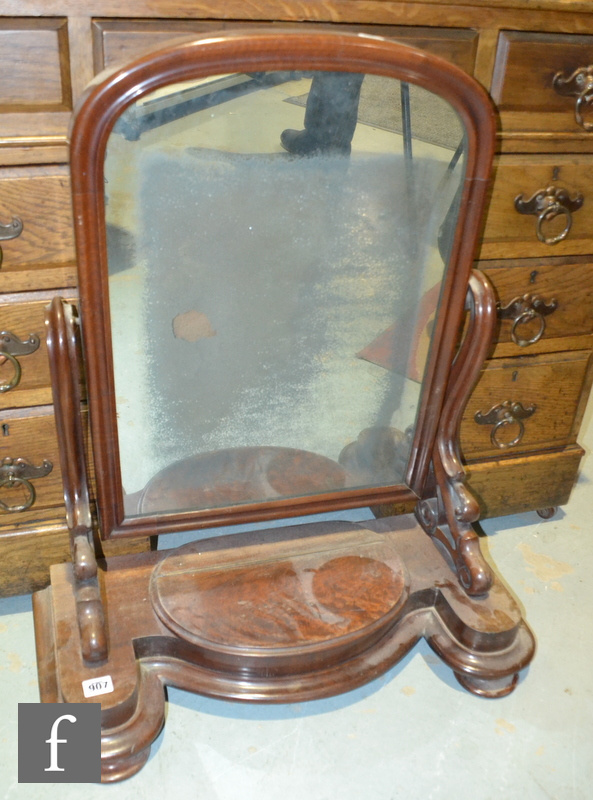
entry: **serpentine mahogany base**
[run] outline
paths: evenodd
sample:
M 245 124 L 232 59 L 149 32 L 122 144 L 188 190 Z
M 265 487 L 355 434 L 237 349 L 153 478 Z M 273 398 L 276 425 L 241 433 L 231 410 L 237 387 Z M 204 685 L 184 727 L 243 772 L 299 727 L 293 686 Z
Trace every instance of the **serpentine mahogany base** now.
M 496 577 L 487 596 L 469 597 L 460 587 L 456 575 L 412 515 L 356 523 L 332 521 L 210 538 L 174 550 L 113 558 L 99 565 L 99 582 L 105 606 L 110 656 L 100 664 L 83 663 L 71 565 L 53 566 L 51 587 L 34 595 L 34 605 L 41 697 L 44 702 L 102 702 L 102 781 L 117 781 L 135 774 L 145 762 L 165 720 L 165 684 L 221 699 L 260 702 L 294 702 L 321 698 L 353 689 L 385 673 L 423 636 L 469 691 L 487 697 L 500 697 L 514 690 L 518 673 L 532 658 L 535 642 L 514 600 Z M 85 699 L 82 683 L 93 678 L 99 686 L 109 677 L 114 687 L 109 693 Z

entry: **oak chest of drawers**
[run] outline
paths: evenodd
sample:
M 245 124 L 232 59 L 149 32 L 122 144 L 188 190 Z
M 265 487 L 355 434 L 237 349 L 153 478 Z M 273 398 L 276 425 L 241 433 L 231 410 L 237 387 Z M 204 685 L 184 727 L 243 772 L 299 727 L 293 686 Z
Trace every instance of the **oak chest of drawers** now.
M 500 304 L 499 338 L 463 417 L 462 442 L 471 484 L 488 516 L 559 505 L 568 500 L 583 452 L 576 439 L 592 381 L 593 309 L 593 108 L 593 11 L 588 1 L 542 0 L 536 4 L 522 0 L 494 0 L 456 5 L 443 1 L 399 3 L 380 0 L 264 0 L 217 3 L 210 0 L 131 0 L 125 4 L 103 0 L 0 0 L 0 390 L 0 558 L 0 594 L 30 591 L 47 583 L 49 564 L 69 558 L 48 368 L 44 343 L 43 309 L 54 294 L 76 297 L 76 275 L 69 193 L 67 130 L 73 106 L 94 74 L 156 48 L 189 40 L 199 34 L 243 26 L 306 25 L 367 32 L 397 38 L 428 49 L 455 62 L 487 87 L 500 113 L 499 153 L 478 263 L 494 283 Z

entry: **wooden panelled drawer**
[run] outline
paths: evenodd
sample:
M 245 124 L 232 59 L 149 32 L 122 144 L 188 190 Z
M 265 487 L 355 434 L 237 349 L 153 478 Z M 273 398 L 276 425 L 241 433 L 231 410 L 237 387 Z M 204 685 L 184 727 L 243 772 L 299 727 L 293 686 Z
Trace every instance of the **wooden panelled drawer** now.
M 491 93 L 499 109 L 503 133 L 537 131 L 560 133 L 588 133 L 583 126 L 593 124 L 593 109 L 585 102 L 587 94 L 587 80 L 585 75 L 582 84 L 576 76 L 574 83 L 566 85 L 566 80 L 578 70 L 593 65 L 593 35 L 569 35 L 527 32 L 502 32 L 499 37 Z M 579 107 L 582 111 L 581 124 L 577 119 Z M 579 102 L 581 92 L 586 96 Z M 574 94 L 566 93 L 574 90 Z
M 497 335 L 498 346 L 494 352 L 494 356 L 519 355 L 573 349 L 586 349 L 591 347 L 593 331 L 593 259 L 586 257 L 562 258 L 524 259 L 480 262 L 477 266 L 485 273 L 494 285 L 499 307 L 499 325 Z
M 151 51 L 193 40 L 203 34 L 224 30 L 259 29 L 277 27 L 302 29 L 308 26 L 317 29 L 327 29 L 358 33 L 362 32 L 390 38 L 395 38 L 434 53 L 453 62 L 469 73 L 473 73 L 479 36 L 475 31 L 463 29 L 378 25 L 358 25 L 327 23 L 250 22 L 190 20 L 122 20 L 104 19 L 93 21 L 94 65 L 95 72 L 99 72 L 104 68 L 121 65 Z
M 576 479 L 580 462 L 585 451 L 577 445 L 572 445 L 560 450 L 495 460 L 469 462 L 466 467 L 469 487 L 480 503 L 481 517 L 493 517 L 565 504 L 568 500 Z
M 593 252 L 593 226 L 591 219 L 593 208 L 593 156 L 585 155 L 572 156 L 534 155 L 516 156 L 507 154 L 496 161 L 492 190 L 480 252 L 480 258 L 520 258 L 588 254 Z M 521 199 L 522 214 L 516 207 L 516 198 Z
M 0 169 L 0 221 L 3 226 L 0 230 L 2 261 L 1 271 L 3 292 L 23 291 L 29 289 L 41 289 L 76 285 L 74 245 L 68 167 L 57 165 L 45 167 L 13 167 Z M 20 219 L 23 228 L 13 223 L 14 219 Z
M 20 18 L 0 18 L 0 112 L 17 111 L 54 110 L 65 111 L 71 109 L 68 62 L 63 63 L 68 51 L 67 22 L 65 18 Z
M 52 136 L 65 137 L 72 105 L 67 19 L 62 17 L 29 18 L 25 17 L 2 17 L 0 21 L 0 138 L 7 140 L 15 138 Z
M 63 506 L 64 500 L 56 428 L 52 407 L 45 407 L 32 410 L 16 410 L 0 412 L 0 508 L 0 526 L 8 524 L 10 519 L 18 523 L 19 515 L 30 509 L 36 511 Z M 10 460 L 17 480 L 12 481 L 8 472 Z M 17 459 L 24 459 L 27 466 L 23 469 L 18 469 Z M 47 471 L 50 464 L 52 471 Z
M 215 20 L 153 20 L 117 19 L 97 19 L 92 22 L 94 70 L 96 74 L 106 68 L 112 68 L 129 62 L 149 52 L 187 42 L 207 33 L 239 28 L 241 24 Z M 261 23 L 264 27 L 270 23 Z
M 468 461 L 465 467 L 469 488 L 480 503 L 480 518 L 493 517 L 562 505 L 568 501 L 578 475 L 578 470 L 584 451 L 579 445 L 570 445 L 565 448 L 543 452 L 495 459 Z M 416 503 L 412 501 L 404 504 L 386 504 L 373 507 L 372 512 L 379 517 L 412 512 Z
M 52 399 L 49 366 L 45 338 L 45 309 L 52 296 L 35 293 L 24 298 L 17 295 L 0 296 L 0 409 L 52 404 Z M 11 354 L 12 358 L 1 354 L 7 351 Z
M 29 531 L 5 531 L 0 536 L 0 556 L 3 566 L 0 576 L 0 596 L 7 596 L 35 591 L 49 584 L 49 564 L 66 562 L 71 559 L 69 534 L 64 519 L 51 522 L 44 521 L 44 525 Z M 0 521 L 5 522 L 1 516 Z
M 575 442 L 591 380 L 591 354 L 588 350 L 492 360 L 486 365 L 465 409 L 461 427 L 461 444 L 464 457 L 468 460 L 483 457 L 494 457 L 564 446 Z M 477 413 L 481 422 L 476 421 Z
M 21 516 L 30 519 L 16 526 L 8 530 L 0 531 L 0 562 L 2 566 L 0 573 L 0 597 L 33 592 L 48 585 L 50 581 L 50 569 L 52 565 L 71 561 L 70 539 L 68 529 L 63 515 L 54 519 L 37 519 L 29 512 Z M 99 557 L 108 557 L 132 553 L 146 552 L 151 549 L 150 539 L 128 539 L 121 541 L 100 542 L 96 535 L 95 540 L 96 550 Z

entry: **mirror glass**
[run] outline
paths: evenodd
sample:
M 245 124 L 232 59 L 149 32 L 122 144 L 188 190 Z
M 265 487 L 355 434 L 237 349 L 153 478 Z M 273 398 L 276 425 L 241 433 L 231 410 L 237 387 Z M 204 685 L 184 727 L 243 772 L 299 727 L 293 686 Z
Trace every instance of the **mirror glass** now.
M 109 291 L 121 472 L 127 516 L 210 508 L 404 483 L 435 311 L 452 241 L 464 169 L 464 131 L 456 112 L 432 92 L 382 76 L 323 72 L 273 72 L 214 76 L 198 82 L 171 85 L 139 100 L 120 117 L 109 139 L 105 166 Z

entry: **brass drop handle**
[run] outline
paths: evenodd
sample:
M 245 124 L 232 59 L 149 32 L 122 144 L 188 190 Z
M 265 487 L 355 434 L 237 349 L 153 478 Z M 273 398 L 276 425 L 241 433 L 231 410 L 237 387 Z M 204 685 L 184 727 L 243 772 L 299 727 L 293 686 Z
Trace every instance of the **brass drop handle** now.
M 23 512 L 30 508 L 36 500 L 36 491 L 30 480 L 48 475 L 54 469 L 51 461 L 45 459 L 40 467 L 35 467 L 22 458 L 5 457 L 0 464 L 0 490 L 5 487 L 11 489 L 17 486 L 21 486 L 26 490 L 27 494 L 25 501 L 17 505 L 9 505 L 0 498 L 0 509 L 6 512 Z
M 513 320 L 511 328 L 511 340 L 520 347 L 525 347 L 535 343 L 544 335 L 546 325 L 545 318 L 556 310 L 558 303 L 556 299 L 551 299 L 548 303 L 538 295 L 525 294 L 525 295 L 513 298 L 505 307 L 498 306 L 498 314 L 500 319 L 509 319 Z M 538 320 L 537 331 L 529 338 L 521 338 L 519 331 L 520 326 L 527 324 L 533 320 Z
M 19 384 L 22 372 L 20 363 L 15 356 L 21 356 L 28 355 L 34 352 L 39 348 L 40 340 L 37 334 L 32 333 L 24 340 L 19 339 L 16 335 L 9 331 L 0 331 L 0 365 L 9 361 L 13 369 L 13 374 L 11 379 L 7 382 L 0 384 L 0 393 L 8 392 L 13 389 Z
M 18 217 L 14 217 L 11 222 L 7 225 L 0 224 L 0 241 L 7 241 L 18 237 L 23 232 L 23 221 Z M 0 246 L 0 265 L 1 267 L 3 255 L 2 249 Z
M 535 404 L 531 405 L 526 408 L 518 401 L 505 400 L 501 403 L 492 407 L 488 412 L 484 413 L 477 411 L 473 419 L 478 425 L 493 425 L 490 435 L 491 444 L 500 449 L 510 448 L 520 443 L 525 431 L 523 420 L 530 417 L 536 410 Z M 518 431 L 515 437 L 510 441 L 506 442 L 500 438 L 501 430 L 512 425 L 518 426 Z
M 588 121 L 584 118 L 584 114 L 590 106 L 593 107 L 593 65 L 578 68 L 566 78 L 563 73 L 559 72 L 554 76 L 552 84 L 554 89 L 561 96 L 576 96 L 575 111 L 575 119 L 578 125 L 587 131 L 593 131 L 593 121 Z
M 565 239 L 568 235 L 572 226 L 572 214 L 582 207 L 584 199 L 582 193 L 577 193 L 571 198 L 567 190 L 550 185 L 545 189 L 539 190 L 530 198 L 526 200 L 523 194 L 517 196 L 514 202 L 516 211 L 521 214 L 537 216 L 536 229 L 536 234 L 539 241 L 548 245 L 553 245 Z M 559 234 L 552 236 L 546 236 L 544 229 L 544 224 L 561 215 L 565 216 L 565 224 L 563 229 Z

